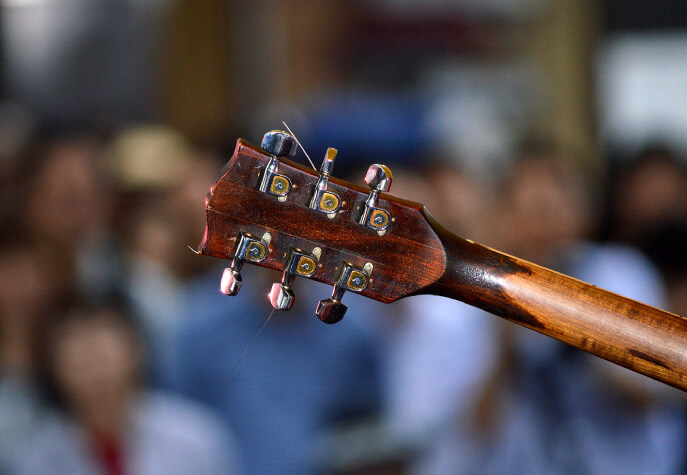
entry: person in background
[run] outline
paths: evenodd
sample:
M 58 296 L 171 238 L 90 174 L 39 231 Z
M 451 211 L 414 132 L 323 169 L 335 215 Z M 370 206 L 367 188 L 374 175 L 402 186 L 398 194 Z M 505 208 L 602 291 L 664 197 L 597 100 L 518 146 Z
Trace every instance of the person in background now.
M 23 210 L 25 214 L 24 226 L 26 234 L 34 237 L 37 247 L 53 261 L 52 265 L 59 269 L 65 279 L 73 280 L 73 287 L 89 301 L 96 302 L 111 298 L 115 293 L 120 278 L 118 257 L 111 227 L 115 196 L 113 192 L 112 184 L 102 163 L 102 145 L 98 139 L 89 135 L 71 137 L 56 137 L 46 143 L 43 148 L 39 164 L 30 184 Z
M 432 192 L 429 197 L 430 201 L 429 210 L 436 219 L 447 229 L 459 236 L 484 244 L 488 244 L 499 238 L 494 235 L 494 194 L 493 186 L 477 174 L 462 168 L 460 164 L 447 162 L 444 154 L 443 159 L 432 159 L 432 163 L 425 169 L 422 178 L 426 184 L 431 184 Z
M 119 309 L 109 308 L 76 308 L 68 312 L 46 336 L 46 358 L 45 365 L 47 380 L 54 393 L 59 409 L 41 421 L 27 450 L 18 453 L 17 474 L 104 474 L 111 475 L 134 474 L 222 474 L 241 473 L 230 436 L 207 410 L 170 393 L 153 392 L 145 388 L 142 343 L 131 319 Z
M 366 304 L 375 318 L 383 368 L 383 415 L 389 437 L 397 440 L 399 454 L 408 473 L 442 473 L 446 452 L 460 460 L 466 474 L 471 469 L 479 435 L 473 425 L 474 413 L 499 360 L 497 322 L 494 317 L 481 310 L 451 299 L 430 295 L 418 295 L 390 305 Z M 469 237 L 485 237 L 490 221 L 487 193 L 482 183 L 454 166 L 444 163 L 433 163 L 421 170 L 394 169 L 396 191 L 405 198 L 425 204 L 431 214 L 452 232 Z
M 663 274 L 666 286 L 667 302 L 666 309 L 681 316 L 687 316 L 687 245 L 687 220 L 667 223 L 650 234 L 641 247 L 658 267 Z
M 640 246 L 658 229 L 672 222 L 687 222 L 687 169 L 673 151 L 662 145 L 647 146 L 640 154 L 620 171 L 610 192 L 610 228 L 608 232 L 610 240 Z
M 503 384 L 493 409 L 498 421 L 492 444 L 484 454 L 484 470 L 488 473 L 658 473 L 665 474 L 678 473 L 683 457 L 680 448 L 687 426 L 681 401 L 672 388 L 566 346 L 542 335 L 511 325 L 507 329 L 510 382 Z M 653 305 L 661 306 L 665 303 L 664 290 L 659 273 L 649 260 L 636 249 L 628 246 L 596 244 L 588 240 L 594 230 L 593 194 L 579 172 L 554 149 L 544 147 L 523 153 L 503 186 L 501 199 L 503 233 L 510 243 L 504 250 L 610 290 Z
M 157 125 L 143 125 L 125 129 L 111 141 L 105 154 L 108 169 L 123 198 L 122 210 L 118 217 L 117 236 L 121 250 L 122 270 L 121 291 L 149 339 L 151 352 L 150 375 L 154 383 L 160 383 L 164 362 L 171 357 L 174 330 L 185 316 L 183 312 L 187 281 L 208 267 L 211 261 L 197 257 L 188 247 L 195 248 L 202 237 L 205 224 L 204 197 L 215 180 L 221 165 L 213 156 L 195 151 L 182 135 L 170 128 Z
M 262 326 L 272 311 L 265 296 L 271 283 L 279 281 L 281 274 L 245 264 L 242 269 L 243 283 L 238 296 L 228 297 L 218 291 L 221 273 L 219 269 L 198 280 L 189 290 L 186 311 L 177 335 L 175 357 L 168 373 L 168 380 L 171 387 L 218 410 L 227 426 L 236 434 L 242 459 L 249 474 L 308 474 L 322 469 L 318 455 L 320 437 L 338 423 L 368 417 L 379 408 L 379 383 L 378 364 L 372 343 L 359 320 L 363 316 L 355 306 L 353 296 L 346 297 L 349 308 L 345 318 L 334 326 L 324 325 L 314 314 L 318 299 L 329 297 L 332 289 L 307 279 L 299 279 L 294 286 L 297 297 L 293 308 L 287 312 L 275 312 L 262 331 Z M 253 343 L 243 360 L 244 348 Z
M 183 227 L 179 214 L 169 206 L 169 200 L 162 196 L 151 196 L 130 210 L 124 220 L 122 245 L 124 265 L 126 278 L 123 283 L 123 291 L 135 317 L 139 320 L 149 342 L 150 356 L 150 375 L 154 383 L 160 383 L 165 363 L 173 356 L 174 330 L 183 321 L 186 292 L 186 276 L 181 269 L 188 256 L 198 259 L 188 248 L 178 230 Z
M 38 351 L 37 338 L 48 322 L 49 316 L 60 307 L 59 296 L 67 294 L 59 275 L 33 246 L 24 243 L 13 242 L 1 247 L 0 255 L 0 473 L 8 472 L 16 454 L 23 449 L 44 410 L 42 395 L 36 382 Z M 11 236 L 20 241 L 20 236 Z

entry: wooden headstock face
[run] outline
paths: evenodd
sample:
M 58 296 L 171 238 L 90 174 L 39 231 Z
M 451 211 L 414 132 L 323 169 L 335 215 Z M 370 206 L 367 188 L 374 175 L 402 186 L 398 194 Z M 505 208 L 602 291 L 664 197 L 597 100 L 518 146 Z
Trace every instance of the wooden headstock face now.
M 375 206 L 390 215 L 388 226 L 383 233 L 359 223 L 370 193 L 369 189 L 331 177 L 326 188 L 340 197 L 340 207 L 337 212 L 328 214 L 310 207 L 319 177 L 318 172 L 286 159 L 279 159 L 278 173 L 290 179 L 290 190 L 285 198 L 259 190 L 273 155 L 239 138 L 233 155 L 206 199 L 207 226 L 198 252 L 203 255 L 233 259 L 242 232 L 256 238 L 267 237 L 267 253 L 258 265 L 282 271 L 286 269 L 295 249 L 316 254 L 316 272 L 306 277 L 331 285 L 341 281 L 345 262 L 365 272 L 369 279 L 361 294 L 380 301 L 389 302 L 414 293 L 433 283 L 443 274 L 446 264 L 444 251 L 434 230 L 430 225 L 423 205 L 380 194 Z

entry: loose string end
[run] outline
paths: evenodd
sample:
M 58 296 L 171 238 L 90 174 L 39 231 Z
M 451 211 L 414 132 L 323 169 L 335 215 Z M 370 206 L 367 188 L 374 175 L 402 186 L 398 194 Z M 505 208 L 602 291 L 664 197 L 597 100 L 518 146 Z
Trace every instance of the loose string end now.
M 293 136 L 296 141 L 296 142 L 303 152 L 308 160 L 312 167 L 317 171 L 317 169 L 314 164 L 310 157 L 296 136 L 285 122 L 286 121 L 282 121 L 282 123 L 286 128 L 291 135 Z

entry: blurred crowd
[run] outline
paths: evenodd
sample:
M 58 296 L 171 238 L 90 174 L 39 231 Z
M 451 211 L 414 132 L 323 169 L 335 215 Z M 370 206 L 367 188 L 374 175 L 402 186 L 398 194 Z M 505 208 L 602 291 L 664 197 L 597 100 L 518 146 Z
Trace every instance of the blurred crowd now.
M 195 147 L 178 132 L 163 126 L 142 124 L 105 137 L 90 133 L 36 137 L 7 152 L 0 162 L 0 434 L 0 472 L 21 474 L 300 473 L 684 473 L 687 468 L 687 406 L 680 392 L 452 300 L 420 295 L 387 306 L 348 294 L 349 313 L 341 323 L 329 328 L 313 316 L 317 300 L 328 297 L 329 289 L 304 279 L 296 284 L 297 302 L 292 311 L 275 315 L 236 367 L 247 346 L 272 310 L 263 294 L 279 276 L 247 265 L 241 294 L 230 299 L 218 291 L 222 262 L 194 255 L 205 226 L 203 200 L 228 156 Z M 511 165 L 498 179 L 486 180 L 446 153 L 426 153 L 423 159 L 396 168 L 393 194 L 424 203 L 443 225 L 460 235 L 681 315 L 687 315 L 687 176 L 684 158 L 657 143 L 605 172 L 586 169 L 573 153 L 548 143 L 532 142 L 512 151 Z

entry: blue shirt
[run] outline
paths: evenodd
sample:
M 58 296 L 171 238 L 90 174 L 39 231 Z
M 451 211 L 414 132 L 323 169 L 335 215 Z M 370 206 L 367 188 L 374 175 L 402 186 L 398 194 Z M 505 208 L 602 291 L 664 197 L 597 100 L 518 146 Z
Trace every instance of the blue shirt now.
M 264 295 L 256 295 L 256 288 L 266 290 L 264 279 L 244 276 L 244 285 L 237 297 L 226 297 L 218 291 L 219 273 L 213 273 L 211 278 L 203 280 L 190 291 L 188 316 L 179 333 L 175 357 L 169 372 L 171 385 L 186 394 L 208 404 L 220 412 L 237 438 L 242 458 L 248 473 L 268 474 L 272 473 L 289 474 L 311 473 L 318 469 L 315 465 L 318 436 L 331 422 L 339 418 L 369 412 L 377 406 L 379 394 L 376 361 L 372 348 L 360 326 L 355 323 L 355 312 L 352 308 L 341 323 L 332 326 L 324 324 L 313 315 L 318 300 L 308 296 L 317 290 L 318 298 L 326 298 L 331 290 L 320 284 L 299 279 L 295 286 L 297 297 L 295 308 L 288 312 L 276 312 L 234 373 L 230 373 L 248 343 L 260 328 L 272 309 Z

